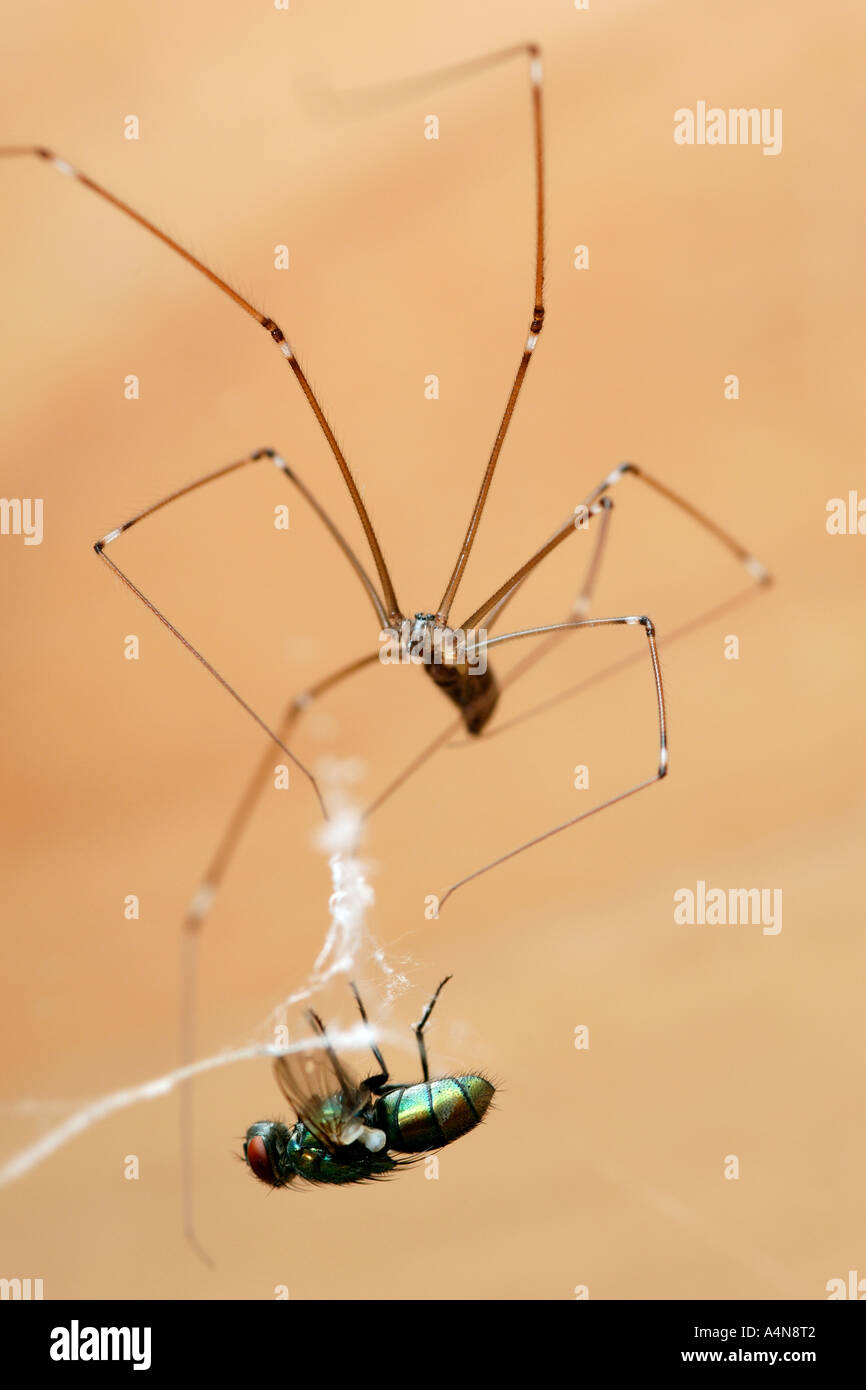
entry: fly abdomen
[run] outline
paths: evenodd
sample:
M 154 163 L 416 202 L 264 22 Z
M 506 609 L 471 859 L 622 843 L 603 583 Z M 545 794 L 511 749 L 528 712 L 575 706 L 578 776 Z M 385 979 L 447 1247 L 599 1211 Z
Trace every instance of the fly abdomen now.
M 494 1093 L 494 1086 L 482 1076 L 471 1076 L 441 1078 L 396 1089 L 381 1096 L 376 1105 L 377 1123 L 386 1131 L 388 1147 L 397 1151 L 410 1153 L 443 1147 L 478 1125 L 486 1112 Z

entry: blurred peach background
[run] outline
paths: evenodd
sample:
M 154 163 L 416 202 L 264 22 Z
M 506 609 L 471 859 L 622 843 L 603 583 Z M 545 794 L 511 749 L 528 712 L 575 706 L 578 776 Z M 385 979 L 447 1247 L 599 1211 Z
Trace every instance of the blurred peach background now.
M 84 1 L 73 13 L 37 2 L 7 12 L 0 143 L 44 143 L 130 202 L 231 280 L 284 327 L 348 452 L 407 612 L 435 608 L 453 563 L 526 334 L 532 295 L 532 168 L 526 68 L 519 60 L 467 83 L 369 110 L 325 95 L 397 81 L 527 38 L 544 45 L 547 154 L 547 318 L 456 610 L 458 620 L 498 585 L 618 461 L 631 457 L 714 515 L 768 564 L 777 582 L 665 649 L 664 633 L 749 586 L 731 559 L 633 481 L 620 485 L 596 612 L 649 612 L 659 629 L 669 705 L 672 770 L 667 781 L 466 887 L 430 922 L 423 900 L 503 850 L 652 771 L 655 749 L 649 672 L 639 664 L 477 747 L 449 748 L 371 820 L 364 846 L 378 898 L 370 928 L 412 987 L 385 1010 L 381 974 L 369 960 L 358 968 L 375 1015 L 405 1040 L 387 1047 L 395 1074 L 416 1076 L 409 1026 L 442 974 L 454 972 L 429 1035 L 434 1068 L 490 1071 L 503 1089 L 484 1128 L 443 1153 L 437 1182 L 420 1166 L 378 1188 L 267 1195 L 233 1159 L 249 1122 L 285 1112 L 265 1061 L 217 1071 L 198 1084 L 194 1157 L 200 1235 L 216 1266 L 204 1268 L 182 1239 L 176 1094 L 116 1114 L 0 1194 L 0 1275 L 43 1278 L 46 1297 L 269 1298 L 280 1283 L 296 1298 L 570 1298 L 584 1284 L 593 1298 L 824 1298 L 826 1281 L 866 1267 L 863 1215 L 863 582 L 864 538 L 827 536 L 826 501 L 866 487 L 862 461 L 864 200 L 855 151 L 863 123 L 863 17 L 853 5 L 633 3 L 383 3 L 116 5 Z M 0 538 L 5 601 L 1 1159 L 30 1143 L 82 1101 L 169 1071 L 177 1058 L 179 921 L 263 742 L 260 732 L 94 557 L 92 541 L 170 490 L 263 444 L 281 449 L 353 538 L 360 534 L 334 464 L 293 379 L 256 325 L 153 238 L 36 159 L 1 163 L 3 495 L 45 499 L 43 545 Z M 111 554 L 270 721 L 294 691 L 377 644 L 365 594 L 303 503 L 264 465 L 176 505 L 119 542 Z M 248 1041 L 278 1000 L 303 984 L 324 936 L 329 885 L 313 797 L 297 775 L 289 792 L 265 796 L 203 936 L 199 1054 Z M 312 711 L 292 747 L 308 762 L 361 759 L 365 802 L 450 716 L 421 674 L 373 669 Z M 672 113 L 695 103 L 783 108 L 784 151 L 675 146 Z M 711 886 L 783 889 L 784 928 L 676 926 L 672 894 L 703 879 Z M 514 701 L 519 712 L 638 648 L 637 632 L 571 639 Z M 509 627 L 561 619 L 579 587 L 587 546 L 579 538 L 542 569 L 511 608 Z M 348 991 L 335 987 L 318 1001 L 330 1021 L 350 1023 Z M 290 532 L 274 531 L 273 507 L 290 503 Z M 591 791 L 573 790 L 575 764 L 591 766 Z M 141 897 L 140 921 L 123 919 L 127 893 Z M 575 245 L 590 246 L 590 271 L 574 270 Z M 422 138 L 427 114 L 440 116 L 439 142 Z M 276 244 L 289 244 L 290 270 L 273 269 Z M 140 376 L 141 399 L 124 400 L 126 374 Z M 124 1180 L 125 1155 L 139 1155 L 141 1179 Z M 127 114 L 140 117 L 140 140 L 122 138 Z M 424 399 L 427 374 L 440 376 L 440 400 Z M 723 398 L 727 374 L 739 375 L 740 400 Z M 124 638 L 135 633 L 141 659 L 123 660 Z

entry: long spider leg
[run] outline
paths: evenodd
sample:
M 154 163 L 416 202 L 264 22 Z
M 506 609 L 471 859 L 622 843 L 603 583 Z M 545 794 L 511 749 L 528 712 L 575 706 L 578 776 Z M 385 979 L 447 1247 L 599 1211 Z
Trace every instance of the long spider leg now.
M 482 620 L 494 613 L 498 614 L 541 561 L 574 531 L 584 529 L 578 524 L 584 517 L 587 522 L 598 513 L 599 503 L 607 492 L 625 476 L 630 475 L 638 478 L 689 516 L 710 533 L 740 561 L 758 584 L 770 583 L 770 575 L 762 563 L 716 521 L 673 490 L 657 480 L 633 463 L 626 462 L 619 465 L 595 488 L 542 546 L 463 622 L 462 627 L 466 631 L 476 628 Z
M 175 491 L 146 508 L 95 542 L 94 549 L 97 554 L 133 593 L 163 624 L 169 631 L 204 667 L 208 672 L 236 701 L 304 775 L 312 785 L 325 821 L 329 818 L 319 786 L 311 771 L 307 768 L 229 682 L 195 646 L 186 638 L 118 565 L 106 553 L 107 546 L 133 527 L 163 508 L 198 489 L 266 457 L 274 461 L 291 481 L 297 484 L 306 498 L 311 499 L 311 495 L 299 481 L 282 459 L 271 450 L 258 450 L 241 459 L 214 471 Z M 363 577 L 363 571 L 357 559 L 334 525 L 328 520 L 328 528 L 338 542 L 358 573 Z M 317 513 L 324 519 L 326 514 L 316 503 Z
M 504 59 L 521 54 L 528 59 L 531 95 L 534 149 L 535 188 L 535 257 L 534 302 L 528 334 L 463 541 L 437 612 L 437 622 L 442 625 L 446 624 L 476 536 L 499 458 L 512 417 L 544 320 L 544 149 L 542 119 L 542 64 L 540 48 L 532 43 L 506 50 L 497 57 Z
M 222 836 L 193 897 L 184 920 L 181 959 L 181 1013 L 179 1054 L 182 1067 L 192 1060 L 195 1046 L 196 992 L 199 929 L 209 911 L 246 826 L 271 772 L 273 752 L 266 749 Z M 381 624 L 386 620 L 381 600 L 358 558 L 319 501 L 281 456 L 268 447 L 213 471 L 157 501 L 98 543 L 95 550 L 104 558 L 103 547 L 142 520 L 201 487 L 264 459 L 272 461 L 305 498 L 348 560 L 371 599 Z M 324 692 L 377 659 L 377 652 L 370 653 L 327 675 L 288 703 L 276 733 L 272 732 L 198 652 L 183 637 L 179 638 L 271 735 L 284 753 L 312 780 L 311 774 L 286 746 L 296 719 Z M 180 1087 L 180 1116 L 181 1178 L 184 1231 L 191 1245 L 205 1262 L 210 1262 L 195 1233 L 193 1181 L 191 1167 L 194 1120 L 191 1082 Z M 117 567 L 108 561 L 137 596 L 144 597 Z M 179 636 L 171 624 L 153 609 L 173 634 Z
M 323 818 L 328 821 L 329 817 L 317 779 L 230 683 L 219 672 L 199 650 L 181 633 L 161 611 L 135 584 L 123 570 L 105 554 L 103 547 L 111 537 L 111 532 L 109 537 L 97 542 L 94 547 L 102 559 L 124 584 L 158 619 L 168 630 L 201 664 L 280 749 L 309 781 L 315 792 Z
M 96 543 L 96 552 L 134 593 L 260 726 L 312 784 L 325 820 L 328 814 L 316 779 L 286 744 L 297 716 L 320 694 L 377 658 L 378 653 L 369 654 L 330 674 L 290 703 L 275 733 L 232 686 L 105 553 L 105 547 L 142 520 L 201 487 L 266 458 L 272 461 L 308 501 L 352 566 L 374 604 L 380 622 L 384 622 L 384 609 L 373 585 L 350 546 L 308 488 L 273 449 L 261 449 L 240 460 L 209 473 L 151 505 Z M 181 959 L 181 1004 L 180 1059 L 182 1066 L 192 1059 L 195 1044 L 196 988 L 199 931 L 270 771 L 273 754 L 266 750 L 256 771 L 221 840 L 184 919 Z M 212 1262 L 196 1236 L 192 1163 L 194 1120 L 191 1084 L 183 1085 L 180 1092 L 181 1185 L 184 1234 L 197 1254 L 207 1263 Z
M 635 476 L 688 515 L 730 551 L 756 582 L 755 587 L 724 601 L 674 629 L 665 636 L 665 647 L 728 609 L 771 582 L 771 577 L 762 563 L 711 517 L 633 463 L 628 462 L 620 465 L 604 478 L 586 497 L 575 513 L 584 516 L 587 527 L 606 502 L 613 504 L 607 493 L 625 476 Z M 570 516 L 512 577 L 465 622 L 464 629 L 473 629 L 485 616 L 488 631 L 524 582 L 549 552 L 577 528 Z M 563 692 L 514 718 L 484 730 L 479 737 L 494 738 L 527 719 L 642 659 L 640 653 L 633 653 Z M 553 634 L 539 649 L 520 661 L 500 681 L 501 690 L 515 682 L 562 639 L 563 634 Z M 599 541 L 584 585 L 568 616 L 575 619 L 587 613 L 593 586 L 601 556 L 601 545 Z M 602 530 L 606 530 L 609 518 L 607 514 L 602 517 Z M 469 741 L 464 739 L 457 746 Z
M 462 715 L 452 722 L 429 742 L 410 762 L 368 805 L 363 812 L 362 819 L 367 820 L 378 809 L 402 786 L 413 777 L 438 749 L 447 742 L 463 723 Z
M 370 599 L 381 628 L 385 628 L 389 621 L 383 602 L 371 579 L 356 554 L 330 516 L 312 492 L 284 459 L 272 449 L 258 451 L 261 456 L 270 458 L 302 495 L 328 531 L 351 565 Z
M 273 770 L 273 752 L 266 749 L 230 819 L 187 910 L 182 929 L 181 980 L 180 1066 L 192 1061 L 195 1053 L 197 982 L 200 929 L 211 908 L 246 827 Z M 194 1124 L 193 1084 L 187 1081 L 179 1087 L 183 1222 L 186 1237 L 199 1255 L 211 1264 L 196 1235 L 192 1164 Z M 321 695 L 378 659 L 378 652 L 372 652 L 328 674 L 289 702 L 277 727 L 279 738 L 286 743 L 296 722 Z
M 523 723 L 577 695 L 606 679 L 644 660 L 644 652 L 638 651 L 629 654 L 569 687 L 510 718 L 496 723 L 495 727 L 484 729 L 481 734 L 454 740 L 450 747 L 458 748 L 499 737 Z M 754 586 L 723 601 L 666 633 L 663 643 L 657 644 L 666 651 L 672 644 L 759 593 L 759 588 Z M 550 647 L 542 643 L 544 650 L 525 659 L 519 663 L 500 680 L 500 689 L 510 685 L 535 664 Z M 559 641 L 557 634 L 552 634 L 551 643 Z
M 653 776 L 645 779 L 582 813 L 526 841 L 453 883 L 439 899 L 438 907 L 439 913 L 449 897 L 470 882 L 532 847 L 647 788 L 665 776 L 668 770 L 668 750 L 664 693 L 653 624 L 647 616 L 628 615 L 619 617 L 590 619 L 577 622 L 555 624 L 522 630 L 488 639 L 487 647 L 510 641 L 565 629 L 588 629 L 606 626 L 642 626 L 647 637 L 657 705 L 659 736 L 658 769 Z
M 587 518 L 598 514 L 600 508 L 602 517 L 589 565 L 580 590 L 570 609 L 567 620 L 576 620 L 583 617 L 588 613 L 599 575 L 601 562 L 607 539 L 614 504 L 612 499 L 604 497 L 587 511 Z M 528 654 L 499 680 L 500 692 L 513 684 L 561 641 L 566 633 L 551 633 L 536 651 Z M 491 611 L 486 623 L 488 632 L 493 621 L 498 619 L 515 590 L 510 590 Z
M 319 425 L 342 475 L 363 528 L 381 583 L 387 611 L 391 618 L 399 618 L 399 606 L 388 569 L 371 521 L 345 457 L 317 398 L 281 328 L 184 247 L 118 197 L 49 149 L 36 146 L 0 147 L 0 157 L 34 156 L 46 162 L 57 171 L 73 178 L 156 237 L 204 276 L 267 331 L 291 369 Z
M 473 545 L 497 464 L 529 363 L 544 321 L 544 149 L 542 115 L 542 60 L 540 47 L 532 43 L 524 43 L 400 81 L 380 84 L 375 87 L 327 93 L 324 101 L 317 102 L 317 115 L 332 115 L 339 110 L 352 116 L 381 110 L 423 88 L 428 89 L 467 79 L 516 57 L 527 58 L 530 79 L 535 185 L 535 240 L 534 301 L 528 336 L 492 449 L 464 540 L 437 614 L 440 624 L 446 622 Z
M 257 766 L 232 814 L 189 905 L 184 923 L 185 927 L 191 929 L 199 927 L 212 907 L 216 893 L 220 886 L 259 798 L 273 771 L 273 754 L 268 748 Z M 277 732 L 281 742 L 287 740 L 298 719 L 326 692 L 378 660 L 378 652 L 367 654 L 328 674 L 289 701 L 277 726 Z

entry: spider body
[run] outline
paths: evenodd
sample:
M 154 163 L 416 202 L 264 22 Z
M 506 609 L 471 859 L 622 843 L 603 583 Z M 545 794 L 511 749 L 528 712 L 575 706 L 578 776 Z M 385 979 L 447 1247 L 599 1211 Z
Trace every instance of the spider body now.
M 499 687 L 487 663 L 485 642 L 486 632 L 468 633 L 448 627 L 432 613 L 416 613 L 409 634 L 410 660 L 422 663 L 426 673 L 459 710 L 468 733 L 476 735 L 480 733 L 493 714 L 499 697 Z

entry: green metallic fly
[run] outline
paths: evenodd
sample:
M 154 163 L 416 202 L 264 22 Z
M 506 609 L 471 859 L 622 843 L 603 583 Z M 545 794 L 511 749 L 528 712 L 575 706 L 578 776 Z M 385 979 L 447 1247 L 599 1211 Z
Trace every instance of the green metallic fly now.
M 322 1020 L 311 1009 L 306 1016 L 323 1044 L 318 1056 L 334 1089 L 313 1090 L 306 1076 L 301 1080 L 293 1059 L 284 1055 L 275 1060 L 276 1081 L 298 1116 L 293 1129 L 280 1122 L 257 1122 L 247 1130 L 243 1156 L 255 1176 L 272 1187 L 283 1187 L 299 1177 L 311 1183 L 344 1184 L 382 1178 L 419 1159 L 425 1153 L 444 1147 L 479 1125 L 496 1090 L 490 1081 L 478 1074 L 443 1077 L 430 1081 L 424 1031 L 440 992 L 451 976 L 442 981 L 413 1029 L 418 1042 L 423 1078 L 422 1083 L 394 1084 L 379 1048 L 370 1044 L 380 1071 L 361 1082 L 354 1080 L 331 1047 Z M 355 984 L 350 985 L 365 1024 L 369 1021 Z

